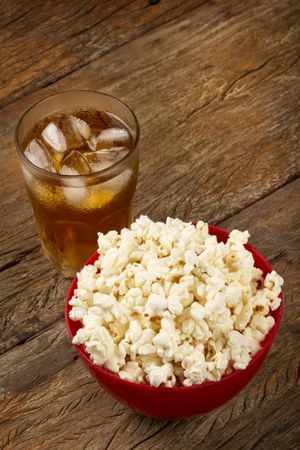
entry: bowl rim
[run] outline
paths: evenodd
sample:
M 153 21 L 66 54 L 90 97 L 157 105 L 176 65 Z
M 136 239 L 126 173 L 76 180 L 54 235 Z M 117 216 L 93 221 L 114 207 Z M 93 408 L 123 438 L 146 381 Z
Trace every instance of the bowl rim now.
M 102 374 L 125 387 L 134 387 L 137 389 L 145 389 L 151 391 L 164 391 L 181 392 L 209 388 L 225 381 L 231 381 L 239 377 L 243 373 L 251 368 L 262 356 L 266 352 L 270 349 L 273 340 L 278 330 L 282 318 L 283 302 L 282 294 L 280 294 L 281 302 L 279 307 L 274 311 L 276 314 L 274 326 L 270 330 L 261 343 L 260 341 L 261 348 L 251 359 L 249 363 L 245 369 L 234 370 L 229 374 L 223 375 L 220 380 L 212 381 L 205 381 L 199 384 L 195 384 L 191 386 L 175 386 L 171 387 L 161 386 L 156 387 L 149 384 L 133 382 L 120 378 L 117 374 L 102 366 L 94 364 L 89 356 L 85 351 L 82 345 L 75 345 L 77 351 L 82 359 L 91 367 L 96 371 Z M 71 323 L 76 323 L 81 321 L 72 321 L 69 317 L 69 312 L 71 309 L 69 302 L 72 297 L 77 285 L 78 280 L 76 275 L 71 283 L 66 300 L 64 313 L 66 325 L 71 341 L 74 335 L 71 329 Z M 248 250 L 256 257 L 261 259 L 268 273 L 272 272 L 272 267 L 268 262 L 251 244 L 247 243 L 244 247 Z M 213 225 L 209 225 L 209 234 L 214 235 L 218 234 L 228 238 L 229 232 L 226 230 Z M 87 260 L 82 267 L 93 264 L 99 255 L 96 251 Z

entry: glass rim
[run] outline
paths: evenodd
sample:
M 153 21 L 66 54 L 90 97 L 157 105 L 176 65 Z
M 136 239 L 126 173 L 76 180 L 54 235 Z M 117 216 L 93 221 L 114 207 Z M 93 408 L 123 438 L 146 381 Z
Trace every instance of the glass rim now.
M 24 111 L 18 121 L 15 131 L 15 143 L 20 158 L 33 169 L 42 175 L 53 179 L 62 180 L 62 179 L 67 180 L 89 179 L 95 176 L 103 175 L 105 176 L 114 172 L 117 167 L 122 165 L 135 151 L 140 138 L 140 128 L 138 120 L 134 112 L 126 103 L 114 96 L 103 92 L 90 89 L 71 89 L 69 90 L 65 90 L 48 96 L 36 102 Z M 70 175 L 55 173 L 46 170 L 38 167 L 32 163 L 29 159 L 27 159 L 22 150 L 19 140 L 19 130 L 22 122 L 28 113 L 41 104 L 51 99 L 67 94 L 71 94 L 72 93 L 90 93 L 99 94 L 106 97 L 109 97 L 124 107 L 133 117 L 136 129 L 136 135 L 132 146 L 124 157 L 116 162 L 110 167 L 94 172 L 88 174 Z

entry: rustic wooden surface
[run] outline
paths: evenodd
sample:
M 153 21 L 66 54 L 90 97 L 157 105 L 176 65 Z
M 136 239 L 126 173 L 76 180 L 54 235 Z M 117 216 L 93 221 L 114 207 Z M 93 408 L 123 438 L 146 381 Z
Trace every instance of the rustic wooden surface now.
M 1 162 L 0 351 L 0 448 L 21 450 L 34 449 L 216 449 L 283 449 L 300 448 L 299 352 L 300 310 L 300 169 L 300 3 L 293 0 L 238 1 L 164 0 L 153 6 L 146 0 L 125 1 L 35 0 L 5 0 L 0 3 L 0 108 Z M 32 211 L 24 186 L 14 145 L 14 130 L 21 113 L 33 103 L 49 94 L 71 88 L 85 88 L 101 90 L 121 98 L 135 110 L 141 125 L 141 168 L 135 206 L 136 215 L 144 213 L 157 220 L 173 215 L 186 220 L 201 218 L 229 229 L 249 229 L 253 242 L 285 279 L 283 320 L 276 340 L 266 361 L 252 382 L 232 401 L 208 415 L 187 421 L 163 422 L 139 416 L 117 402 L 101 389 L 86 372 L 68 339 L 63 320 L 64 299 L 70 282 L 61 278 L 42 256 Z

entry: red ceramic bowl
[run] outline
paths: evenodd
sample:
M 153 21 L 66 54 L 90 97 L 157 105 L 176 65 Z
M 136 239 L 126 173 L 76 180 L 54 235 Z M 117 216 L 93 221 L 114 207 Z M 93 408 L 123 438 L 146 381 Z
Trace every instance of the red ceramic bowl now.
M 230 375 L 225 375 L 217 382 L 207 382 L 189 387 L 158 387 L 126 381 L 101 366 L 94 365 L 82 346 L 76 346 L 79 355 L 86 365 L 90 372 L 101 385 L 116 398 L 138 412 L 143 414 L 152 416 L 156 418 L 172 420 L 185 418 L 206 413 L 223 404 L 235 396 L 253 377 L 263 362 L 270 348 L 279 326 L 282 314 L 282 303 L 279 308 L 271 314 L 275 320 L 275 324 L 262 343 L 262 348 L 253 358 L 245 370 L 233 371 Z M 72 339 L 80 327 L 82 323 L 71 321 L 68 315 L 71 308 L 69 302 L 77 285 L 77 277 L 72 282 L 66 302 L 65 319 L 69 333 Z M 272 269 L 269 263 L 250 244 L 244 245 L 253 255 L 256 267 L 260 268 L 266 276 Z M 219 242 L 226 242 L 229 232 L 214 226 L 209 226 L 210 234 L 216 235 Z M 85 264 L 93 264 L 99 255 L 95 252 Z

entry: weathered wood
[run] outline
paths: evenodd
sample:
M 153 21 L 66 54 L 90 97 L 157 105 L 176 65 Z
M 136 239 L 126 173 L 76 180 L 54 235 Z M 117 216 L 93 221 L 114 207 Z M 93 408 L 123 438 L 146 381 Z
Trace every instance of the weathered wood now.
M 65 323 L 64 318 L 51 325 L 51 328 L 44 330 L 22 344 L 16 346 L 9 352 L 0 356 L 0 398 L 2 398 L 24 392 L 33 386 L 40 383 L 69 364 L 77 358 L 77 353 L 66 332 Z
M 1 327 L 1 343 L 0 348 L 2 353 L 16 344 L 21 343 L 33 334 L 38 332 L 49 325 L 62 317 L 64 308 L 64 301 L 71 280 L 65 280 L 60 277 L 51 266 L 49 262 L 45 264 L 44 258 L 39 248 L 36 252 L 30 253 L 26 256 L 21 268 L 20 276 L 16 284 L 16 277 L 15 272 L 20 270 L 20 267 L 12 268 L 5 271 L 5 279 L 3 276 L 3 284 L 5 283 L 7 287 L 7 294 L 5 299 L 1 304 L 1 315 L 0 319 Z M 36 265 L 32 265 L 33 259 Z
M 296 448 L 299 436 L 297 425 L 299 414 L 299 405 L 296 401 L 299 390 L 295 385 L 299 364 L 295 365 L 293 360 L 286 363 L 281 372 L 275 370 L 270 378 L 281 381 L 276 383 L 275 392 L 268 387 L 269 382 L 266 377 L 261 381 L 253 383 L 235 399 L 228 404 L 206 416 L 191 420 L 171 423 L 153 420 L 136 414 L 116 402 L 90 379 L 79 361 L 72 363 L 48 381 L 22 395 L 3 402 L 4 415 L 0 426 L 2 447 L 18 449 L 70 449 L 126 449 L 173 448 L 178 449 L 189 443 L 189 448 L 216 448 L 227 444 L 226 448 L 252 448 L 260 438 L 268 444 L 257 448 L 282 448 L 286 443 L 289 448 Z M 293 405 L 293 408 L 283 408 L 285 404 Z M 269 434 L 263 436 L 262 430 Z
M 136 198 L 136 213 L 146 213 L 155 219 L 163 219 L 168 215 L 190 220 L 200 218 L 212 222 L 218 222 L 273 191 L 298 175 L 300 162 L 298 149 L 300 109 L 297 94 L 300 89 L 299 64 L 297 58 L 299 27 L 297 21 L 298 5 L 286 0 L 279 22 L 276 14 L 269 10 L 267 2 L 258 5 L 254 2 L 248 2 L 258 20 L 254 20 L 248 10 L 232 0 L 229 9 L 222 4 L 204 5 L 161 28 L 155 30 L 117 49 L 47 89 L 47 93 L 73 86 L 100 87 L 127 100 L 137 112 L 142 128 L 140 179 Z M 3 212 L 1 242 L 3 250 L 0 265 L 9 269 L 2 274 L 0 291 L 4 297 L 0 307 L 0 321 L 4 322 L 5 340 L 1 344 L 2 352 L 60 318 L 66 283 L 60 281 L 58 287 L 44 287 L 39 278 L 50 279 L 56 274 L 41 256 L 31 211 L 20 172 L 12 138 L 13 129 L 21 111 L 46 93 L 38 92 L 21 99 L 2 110 L 8 119 L 0 128 L 3 135 L 3 151 L 0 157 L 4 162 L 5 176 L 2 186 L 5 193 L 0 200 Z M 39 257 L 39 268 L 28 267 L 33 255 Z M 47 312 L 43 313 L 39 307 L 47 291 Z M 18 280 L 12 291 L 7 291 L 7 280 L 14 280 L 16 276 Z M 8 318 L 18 325 L 18 333 L 6 326 Z M 21 322 L 18 317 L 20 304 L 22 311 L 31 311 L 33 315 L 23 314 Z M 24 295 L 24 275 L 27 288 Z M 243 38 L 246 28 L 248 39 Z M 267 13 L 268 28 L 265 27 Z M 145 54 L 152 56 L 145 60 Z
M 181 16 L 187 11 L 199 6 L 207 1 L 192 0 L 188 2 L 181 0 L 169 0 L 156 5 L 150 6 L 147 0 L 90 1 L 86 2 L 70 0 L 64 2 L 58 1 L 41 1 L 27 2 L 23 0 L 18 2 L 2 2 L 0 6 L 1 15 L 0 32 L 0 49 L 1 75 L 3 86 L 0 93 L 0 105 L 4 106 L 25 94 L 46 86 L 84 66 L 115 48 L 123 45 L 127 42 L 146 32 Z
M 0 447 L 10 449 L 138 449 L 275 448 L 299 448 L 299 353 L 300 185 L 299 179 L 300 95 L 300 4 L 291 0 L 229 1 L 223 2 L 169 0 L 148 8 L 149 1 L 89 2 L 49 2 L 17 0 L 0 4 L 0 50 L 2 83 L 0 97 L 1 174 L 0 275 Z M 33 103 L 49 94 L 69 88 L 86 88 L 106 91 L 126 101 L 136 112 L 141 124 L 141 168 L 136 200 L 136 214 L 145 213 L 157 220 L 169 215 L 188 220 L 200 218 L 227 228 L 249 229 L 252 242 L 285 278 L 283 319 L 277 338 L 263 367 L 249 386 L 227 405 L 206 416 L 185 422 L 160 422 L 137 415 L 113 400 L 87 374 L 69 341 L 63 320 L 64 299 L 70 282 L 60 277 L 42 255 L 31 209 L 24 186 L 14 146 L 14 130 L 21 113 Z
M 73 363 L 74 356 L 61 321 L 57 322 L 52 328 L 36 336 L 21 346 L 17 346 L 2 356 L 0 362 L 4 375 L 0 381 L 2 397 L 2 428 L 0 425 L 1 446 L 8 442 L 16 449 L 58 448 L 119 449 L 180 448 L 188 442 L 190 448 L 252 448 L 256 446 L 260 448 L 278 448 L 284 443 L 290 448 L 295 448 L 299 438 L 297 423 L 300 413 L 296 399 L 299 394 L 299 352 L 298 331 L 300 326 L 299 301 L 299 285 L 294 281 L 300 269 L 300 234 L 293 231 L 300 229 L 299 201 L 300 197 L 300 180 L 296 180 L 219 225 L 229 228 L 248 228 L 252 234 L 252 240 L 285 277 L 285 299 L 283 319 L 278 335 L 266 361 L 250 385 L 228 404 L 206 416 L 188 421 L 170 423 L 151 420 L 135 414 L 116 402 L 93 382 L 79 360 Z M 76 420 L 76 431 L 72 433 L 68 425 Z M 22 353 L 22 347 L 27 360 L 17 365 Z M 40 378 L 36 378 L 37 370 L 47 365 L 50 369 L 41 370 Z M 39 359 L 36 369 L 31 365 L 37 354 Z M 14 380 L 9 382 L 13 366 L 15 371 Z M 55 351 L 62 357 L 58 362 Z M 272 234 L 268 228 L 272 223 Z M 278 243 L 274 252 L 274 242 Z

